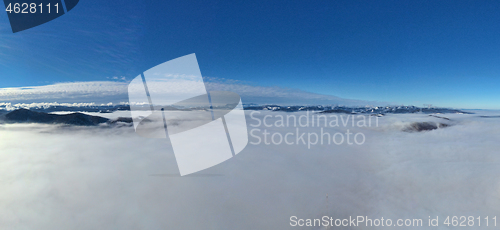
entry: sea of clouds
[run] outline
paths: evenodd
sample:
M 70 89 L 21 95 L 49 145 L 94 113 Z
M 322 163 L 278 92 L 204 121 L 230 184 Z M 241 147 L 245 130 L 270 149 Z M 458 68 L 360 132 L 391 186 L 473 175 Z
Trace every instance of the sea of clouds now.
M 500 118 L 484 118 L 479 115 L 500 115 L 496 112 L 476 111 L 476 114 L 444 114 L 450 121 L 422 114 L 390 115 L 379 118 L 377 126 L 365 127 L 350 126 L 322 127 L 329 132 L 362 132 L 367 138 L 363 145 L 323 145 L 283 144 L 250 144 L 235 157 L 216 166 L 188 176 L 180 177 L 170 144 L 166 140 L 150 139 L 139 137 L 130 126 L 111 126 L 84 127 L 32 124 L 0 124 L 0 229 L 286 229 L 290 228 L 290 217 L 307 218 L 363 216 L 374 218 L 422 218 L 425 224 L 429 216 L 494 216 L 500 213 L 500 154 Z M 412 122 L 427 121 L 438 122 L 442 120 L 453 126 L 425 132 L 403 132 Z M 268 114 L 269 123 L 290 113 L 262 111 L 252 116 L 262 120 Z M 294 132 L 296 127 L 262 127 L 270 132 Z M 246 111 L 249 132 L 257 122 L 250 116 L 251 111 Z M 127 115 L 126 110 L 114 114 L 100 114 L 111 118 Z M 318 132 L 319 127 L 299 127 L 304 132 Z M 352 226 L 344 229 L 370 229 L 374 227 Z M 437 229 L 448 229 L 441 224 Z

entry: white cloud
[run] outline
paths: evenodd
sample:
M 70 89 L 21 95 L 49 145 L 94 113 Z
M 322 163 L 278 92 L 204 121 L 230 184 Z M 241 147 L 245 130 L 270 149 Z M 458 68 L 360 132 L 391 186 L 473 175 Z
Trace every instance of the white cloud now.
M 425 225 L 428 217 L 439 215 L 441 222 L 448 215 L 493 216 L 500 211 L 500 166 L 500 156 L 496 153 L 500 146 L 500 119 L 484 119 L 474 115 L 450 115 L 457 124 L 448 128 L 418 133 L 401 132 L 401 128 L 408 122 L 438 119 L 422 115 L 390 115 L 380 118 L 380 127 L 364 128 L 352 128 L 351 132 L 365 132 L 367 142 L 362 146 L 337 145 L 317 145 L 310 149 L 303 145 L 250 145 L 230 160 L 191 177 L 179 177 L 171 146 L 163 140 L 141 138 L 133 132 L 133 127 L 114 129 L 99 127 L 58 127 L 46 125 L 0 125 L 0 179 L 2 186 L 0 193 L 0 229 L 207 229 L 286 229 L 290 227 L 289 218 L 293 215 L 303 218 L 320 218 L 325 214 L 341 219 L 359 215 L 374 218 L 422 218 Z M 295 132 L 295 128 L 264 127 L 270 132 Z M 277 114 L 286 115 L 290 113 L 262 112 L 259 117 L 271 114 L 270 124 Z M 346 128 L 327 128 L 329 132 L 344 132 Z M 309 127 L 302 130 L 320 132 L 317 127 Z M 330 196 L 327 211 L 326 194 Z M 248 118 L 249 125 L 255 122 Z
M 128 101 L 127 89 L 128 83 L 123 82 L 105 81 L 98 81 L 94 82 L 61 83 L 50 85 L 40 86 L 9 88 L 4 88 L 0 89 L 0 102 L 13 104 L 20 103 L 87 103 L 106 104 L 110 102 L 115 104 Z M 363 101 L 346 99 L 333 96 L 311 93 L 300 90 L 277 87 L 254 86 L 236 81 L 212 78 L 207 78 L 206 86 L 208 90 L 213 90 L 232 91 L 238 93 L 242 98 L 244 103 L 270 104 L 295 105 L 310 104 L 354 105 L 359 106 L 381 104 L 376 102 Z
M 107 77 L 107 79 L 118 80 L 122 81 L 126 81 L 126 77 L 122 76 L 118 77 L 120 76 L 112 76 L 114 77 L 109 78 L 111 77 Z
M 87 82 L 65 83 L 60 83 L 51 85 L 27 87 L 7 88 L 0 89 L 0 101 L 6 103 L 6 102 L 17 103 L 49 102 L 66 103 L 105 103 L 114 102 L 116 103 L 128 100 L 126 94 L 127 83 L 106 81 L 99 81 L 97 82 Z

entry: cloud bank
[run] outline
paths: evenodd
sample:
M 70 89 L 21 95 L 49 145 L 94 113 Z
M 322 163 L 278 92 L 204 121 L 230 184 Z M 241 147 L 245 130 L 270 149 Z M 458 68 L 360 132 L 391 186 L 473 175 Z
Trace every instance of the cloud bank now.
M 290 215 L 302 218 L 320 218 L 325 215 L 340 219 L 359 215 L 374 218 L 422 218 L 425 224 L 428 217 L 439 215 L 442 222 L 447 215 L 495 216 L 500 210 L 499 194 L 500 156 L 496 153 L 500 146 L 500 119 L 480 118 L 479 114 L 469 115 L 450 114 L 449 118 L 458 123 L 453 126 L 428 132 L 410 133 L 401 131 L 407 124 L 417 121 L 440 120 L 426 115 L 402 114 L 382 117 L 378 127 L 351 127 L 351 132 L 365 132 L 367 142 L 363 145 L 316 145 L 309 149 L 304 145 L 249 145 L 238 155 L 223 163 L 190 177 L 179 177 L 174 156 L 169 143 L 163 140 L 141 138 L 134 133 L 133 128 L 71 127 L 20 124 L 0 126 L 0 179 L 2 186 L 0 193 L 0 229 L 290 229 Z M 295 132 L 295 127 L 259 127 L 270 132 Z M 257 117 L 262 120 L 265 115 L 272 115 L 268 123 L 274 123 L 277 113 L 285 116 L 290 113 L 262 112 Z M 329 132 L 345 132 L 345 127 L 325 128 Z M 319 132 L 318 127 L 308 127 L 302 131 Z M 249 126 L 255 124 L 254 119 L 247 117 Z
M 85 103 L 106 104 L 111 103 L 116 104 L 128 102 L 128 98 L 127 89 L 128 83 L 123 82 L 105 81 L 98 81 L 94 82 L 59 83 L 50 85 L 27 87 L 5 88 L 0 88 L 0 102 L 13 104 L 20 103 Z M 238 93 L 242 97 L 243 103 L 294 105 L 341 105 L 354 106 L 379 105 L 383 103 L 371 101 L 365 101 L 346 99 L 328 95 L 317 94 L 295 89 L 291 89 L 279 87 L 273 87 L 255 86 L 235 81 L 213 78 L 207 78 L 205 83 L 208 91 L 230 91 Z

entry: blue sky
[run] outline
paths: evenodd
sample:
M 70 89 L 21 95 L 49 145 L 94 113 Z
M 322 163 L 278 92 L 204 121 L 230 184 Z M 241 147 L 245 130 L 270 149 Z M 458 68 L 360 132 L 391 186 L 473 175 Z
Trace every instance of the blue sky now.
M 448 107 L 500 109 L 500 26 L 500 3 L 493 1 L 261 1 L 246 1 L 238 3 L 228 3 L 224 1 L 111 1 L 81 0 L 77 6 L 67 14 L 46 24 L 14 34 L 11 31 L 6 13 L 0 14 L 0 88 L 45 85 L 59 82 L 100 81 L 123 76 L 130 80 L 141 72 L 163 62 L 195 52 L 204 76 L 239 80 L 255 85 L 287 87 L 352 99 L 393 102 L 399 104 L 414 105 L 431 104 Z

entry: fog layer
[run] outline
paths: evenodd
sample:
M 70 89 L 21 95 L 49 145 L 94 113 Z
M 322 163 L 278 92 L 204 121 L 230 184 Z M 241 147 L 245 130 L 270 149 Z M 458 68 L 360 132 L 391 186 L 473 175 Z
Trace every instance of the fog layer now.
M 466 215 L 494 216 L 500 212 L 500 164 L 500 118 L 480 118 L 480 114 L 466 115 L 448 115 L 450 126 L 423 132 L 402 132 L 411 122 L 449 122 L 443 119 L 419 114 L 381 116 L 378 126 L 366 127 L 299 127 L 301 132 L 319 132 L 320 128 L 331 133 L 342 132 L 363 133 L 367 140 L 362 144 L 323 145 L 285 144 L 250 144 L 238 155 L 223 163 L 190 176 L 180 177 L 170 144 L 164 140 L 142 138 L 135 134 L 132 127 L 78 127 L 25 124 L 0 125 L 0 229 L 290 229 L 290 215 L 302 218 L 320 218 L 326 214 L 338 219 L 360 215 L 375 218 L 422 218 L 425 222 L 429 216 Z M 253 127 L 258 123 L 247 112 L 248 131 L 256 128 L 273 133 L 295 132 L 297 127 Z M 261 112 L 252 116 L 261 120 L 268 114 L 268 123 L 276 122 L 278 113 L 286 117 L 289 113 Z M 257 142 L 251 136 L 249 142 Z M 297 116 L 305 113 L 293 113 Z

